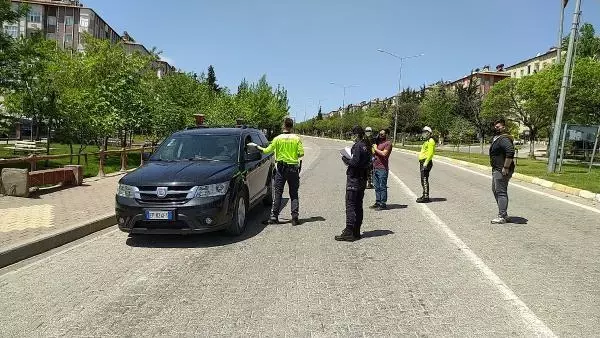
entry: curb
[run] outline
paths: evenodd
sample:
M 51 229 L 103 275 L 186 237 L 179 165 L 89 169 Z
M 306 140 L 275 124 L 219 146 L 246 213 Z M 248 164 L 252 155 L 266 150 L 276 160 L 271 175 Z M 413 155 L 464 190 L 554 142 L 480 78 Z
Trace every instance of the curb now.
M 72 226 L 58 232 L 40 236 L 35 238 L 30 241 L 10 246 L 0 251 L 0 268 L 2 268 L 20 261 L 34 256 L 58 247 L 114 225 L 116 224 L 115 214 L 111 213 L 98 218 L 86 223 Z
M 519 180 L 523 181 L 561 192 L 576 196 L 593 201 L 600 202 L 600 195 L 586 190 L 571 187 L 539 178 L 521 174 L 516 172 L 513 177 Z M 442 159 L 448 162 L 467 167 L 471 167 L 486 171 L 490 171 L 491 167 L 474 163 L 454 159 L 447 157 L 436 155 L 436 158 Z M 352 142 L 350 141 L 310 136 L 303 135 L 305 137 L 320 139 L 331 140 L 342 142 Z M 416 151 L 404 149 L 397 149 L 403 152 L 413 154 L 418 154 L 418 152 Z

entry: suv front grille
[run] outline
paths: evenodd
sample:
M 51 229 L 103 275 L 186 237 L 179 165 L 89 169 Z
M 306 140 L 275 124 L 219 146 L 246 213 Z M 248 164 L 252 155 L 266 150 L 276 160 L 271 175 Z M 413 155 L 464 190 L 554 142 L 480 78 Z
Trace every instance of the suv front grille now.
M 157 186 L 138 186 L 139 191 L 136 195 L 136 199 L 141 203 L 164 204 L 181 204 L 186 202 L 193 198 L 196 192 L 196 186 L 172 186 L 166 187 L 166 196 L 160 198 L 157 192 L 158 188 Z

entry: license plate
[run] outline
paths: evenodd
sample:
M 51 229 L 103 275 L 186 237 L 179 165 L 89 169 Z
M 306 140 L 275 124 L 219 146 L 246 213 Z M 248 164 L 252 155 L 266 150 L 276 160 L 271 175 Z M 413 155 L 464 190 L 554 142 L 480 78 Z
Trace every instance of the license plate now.
M 173 212 L 171 211 L 146 211 L 146 219 L 149 220 L 173 220 Z

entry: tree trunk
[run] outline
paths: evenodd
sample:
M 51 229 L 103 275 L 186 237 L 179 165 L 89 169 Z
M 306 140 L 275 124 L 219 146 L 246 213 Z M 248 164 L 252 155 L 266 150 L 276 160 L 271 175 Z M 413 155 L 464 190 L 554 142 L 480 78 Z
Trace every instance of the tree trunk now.
M 530 136 L 529 134 L 530 148 L 529 157 L 533 159 L 535 159 L 535 145 L 536 131 L 532 128 L 530 128 Z
M 70 154 L 70 164 L 73 164 L 73 143 L 71 142 L 69 142 Z

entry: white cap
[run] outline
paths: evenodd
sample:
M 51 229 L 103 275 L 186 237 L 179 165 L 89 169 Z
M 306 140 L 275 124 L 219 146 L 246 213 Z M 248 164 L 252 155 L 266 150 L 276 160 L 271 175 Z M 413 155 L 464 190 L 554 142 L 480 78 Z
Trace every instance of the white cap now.
M 372 128 L 370 127 L 366 127 L 365 129 L 365 133 L 366 132 L 372 131 Z
M 426 131 L 430 133 L 433 133 L 432 129 L 428 126 L 425 126 L 423 129 L 423 131 Z

